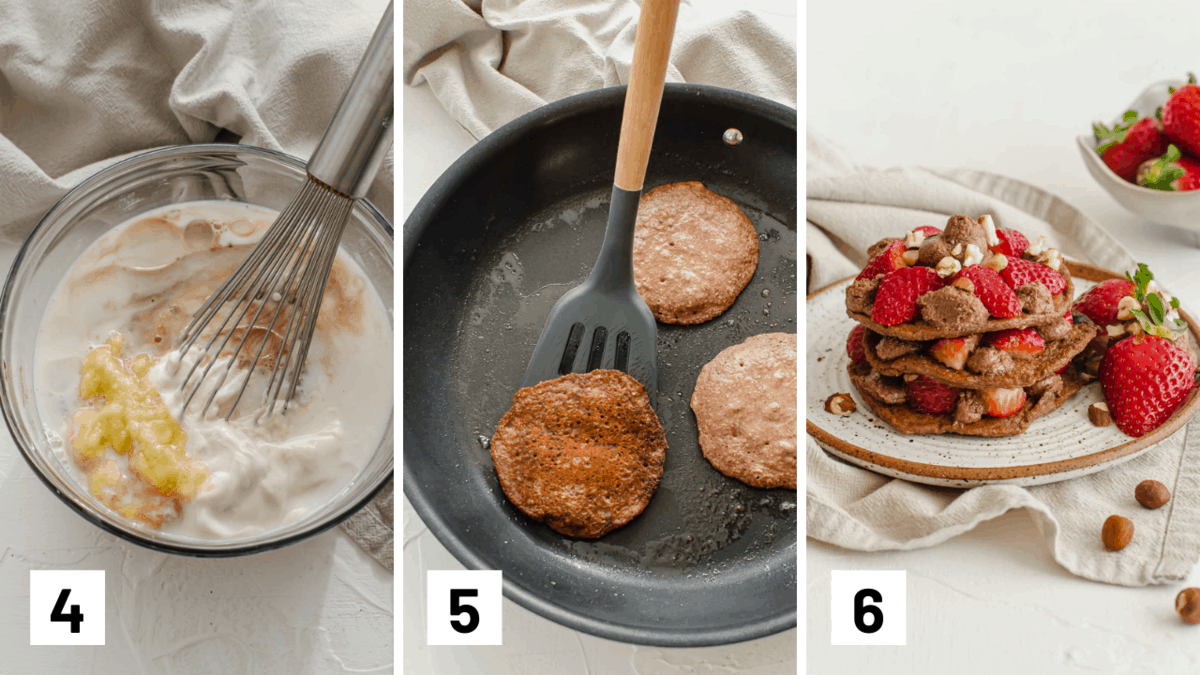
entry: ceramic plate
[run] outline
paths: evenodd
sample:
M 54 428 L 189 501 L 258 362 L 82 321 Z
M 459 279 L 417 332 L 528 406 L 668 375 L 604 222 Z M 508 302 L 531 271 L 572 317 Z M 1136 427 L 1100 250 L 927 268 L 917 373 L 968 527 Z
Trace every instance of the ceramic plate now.
M 846 337 L 856 323 L 845 314 L 844 291 L 854 279 L 848 278 L 808 295 L 806 322 L 807 358 L 806 429 L 826 450 L 847 461 L 885 475 L 933 485 L 959 487 L 1001 483 L 1020 485 L 1047 484 L 1097 472 L 1137 456 L 1182 427 L 1197 411 L 1199 388 L 1193 391 L 1185 403 L 1164 425 L 1145 437 L 1136 440 L 1120 432 L 1115 425 L 1096 427 L 1088 421 L 1087 410 L 1092 403 L 1104 400 L 1098 383 L 1089 384 L 1055 411 L 1034 421 L 1025 433 L 1003 438 L 985 438 L 956 435 L 903 435 L 874 415 L 851 383 L 847 370 Z M 1095 267 L 1069 262 L 1077 295 L 1099 282 L 1119 275 Z M 853 395 L 858 410 L 845 418 L 824 412 L 824 400 L 837 391 Z M 1191 330 L 1193 344 L 1200 344 L 1200 332 L 1192 319 L 1181 311 Z

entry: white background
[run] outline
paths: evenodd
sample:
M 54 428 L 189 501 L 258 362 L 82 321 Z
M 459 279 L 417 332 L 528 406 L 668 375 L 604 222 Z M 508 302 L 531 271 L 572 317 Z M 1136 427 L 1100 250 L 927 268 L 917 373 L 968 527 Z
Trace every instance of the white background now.
M 1005 174 L 1037 184 L 1073 203 L 1108 229 L 1194 310 L 1200 308 L 1200 237 L 1193 231 L 1148 223 L 1119 206 L 1088 175 L 1073 139 L 1089 131 L 1091 121 L 1113 119 L 1150 82 L 1200 70 L 1196 31 L 1200 24 L 1200 3 L 1177 0 L 1151 3 L 1038 1 L 978 2 L 810 2 L 807 15 L 807 115 L 809 127 L 846 148 L 858 163 L 883 167 L 898 165 L 961 166 Z M 1173 609 L 1174 596 L 1186 585 L 1200 586 L 1200 575 L 1194 572 L 1188 584 L 1142 588 L 1115 587 L 1075 578 L 1055 564 L 1029 516 L 1017 510 L 938 547 L 910 553 L 859 554 L 808 541 L 807 552 L 808 672 L 813 674 L 870 673 L 937 675 L 968 672 L 974 675 L 1120 673 L 1135 675 L 1195 672 L 1200 664 L 1200 628 L 1181 624 Z M 833 647 L 829 645 L 829 573 L 832 569 L 908 569 L 908 645 L 903 647 Z
M 777 675 L 796 672 L 796 629 L 755 641 L 728 646 L 693 649 L 665 649 L 635 646 L 601 639 L 554 624 L 504 599 L 504 646 L 488 647 L 428 647 L 425 642 L 425 569 L 464 569 L 427 530 L 406 499 L 404 503 L 404 673 L 447 675 L 627 675 Z M 403 85 L 403 212 L 406 216 L 441 173 L 475 141 L 445 113 L 426 85 L 414 88 Z M 725 11 L 732 7 L 746 7 L 763 13 L 785 36 L 796 37 L 796 0 L 691 0 L 692 7 Z

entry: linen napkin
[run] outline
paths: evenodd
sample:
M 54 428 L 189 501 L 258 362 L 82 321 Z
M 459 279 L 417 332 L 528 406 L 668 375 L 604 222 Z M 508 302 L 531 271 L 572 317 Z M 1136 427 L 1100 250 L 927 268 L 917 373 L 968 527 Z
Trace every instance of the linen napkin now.
M 100 169 L 131 154 L 161 146 L 214 141 L 220 135 L 307 159 L 324 131 L 387 4 L 385 0 L 344 0 L 335 8 L 316 0 L 265 0 L 254 3 L 215 3 L 202 0 L 111 0 L 95 3 L 49 3 L 0 0 L 0 263 L 6 271 L 20 245 L 40 217 L 71 188 Z M 368 508 L 345 523 L 343 528 L 384 566 L 392 570 L 392 500 L 390 487 Z M 390 220 L 393 207 L 393 158 L 390 152 L 368 197 Z M 17 452 L 7 434 L 2 437 L 3 452 Z
M 806 440 L 807 492 L 807 534 L 815 539 L 857 551 L 906 550 L 933 546 L 1013 509 L 1028 508 L 1056 561 L 1072 573 L 1093 580 L 1124 585 L 1164 584 L 1185 579 L 1200 555 L 1200 423 L 1194 421 L 1137 458 L 1095 474 L 1045 486 L 992 485 L 963 490 L 932 487 L 885 477 L 833 458 L 811 435 Z M 941 226 L 951 214 L 992 214 L 1000 227 L 1019 229 L 1031 239 L 1042 234 L 1069 257 L 1120 272 L 1136 265 L 1129 253 L 1100 226 L 1052 195 L 1017 180 L 980 171 L 913 168 L 878 170 L 856 165 L 843 150 L 809 129 L 807 144 L 807 216 L 808 292 L 857 273 L 866 262 L 866 248 L 880 239 L 919 225 Z M 1105 519 L 1116 512 L 1134 518 L 1137 536 L 1119 555 L 1106 552 L 1098 535 Z M 1141 508 L 1133 499 L 1135 485 L 1150 476 L 1166 484 L 1173 497 L 1166 507 L 1152 511 Z
M 427 82 L 446 111 L 478 140 L 505 123 L 548 102 L 585 91 L 627 83 L 640 5 L 628 0 L 404 0 L 404 81 L 414 86 Z M 737 9 L 703 10 L 685 4 L 681 5 L 666 81 L 716 85 L 744 91 L 796 107 L 796 60 L 794 47 L 759 14 Z

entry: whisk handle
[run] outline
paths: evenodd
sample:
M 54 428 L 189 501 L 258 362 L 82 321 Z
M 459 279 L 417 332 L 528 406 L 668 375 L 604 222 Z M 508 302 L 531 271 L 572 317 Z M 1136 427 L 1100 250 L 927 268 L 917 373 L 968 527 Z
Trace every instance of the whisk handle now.
M 349 197 L 360 198 L 365 194 L 373 181 L 393 140 L 394 84 L 394 32 L 393 3 L 390 2 L 331 121 L 308 164 L 308 174 Z

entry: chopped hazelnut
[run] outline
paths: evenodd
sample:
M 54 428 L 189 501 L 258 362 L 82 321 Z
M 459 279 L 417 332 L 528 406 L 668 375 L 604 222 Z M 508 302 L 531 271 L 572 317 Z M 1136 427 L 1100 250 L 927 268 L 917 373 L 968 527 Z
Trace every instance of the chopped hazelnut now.
M 965 277 L 960 277 L 951 282 L 951 286 L 962 289 L 968 292 L 975 292 L 975 285 L 971 280 Z
M 1118 337 L 1122 335 L 1126 332 L 1124 325 L 1120 324 L 1114 324 L 1106 327 L 1106 330 L 1109 337 Z
M 1130 310 L 1141 310 L 1141 305 L 1133 296 L 1125 296 L 1118 301 L 1117 308 L 1117 318 L 1122 321 L 1131 319 L 1133 316 Z
M 901 256 L 905 264 L 910 267 L 916 264 L 919 258 L 919 250 L 906 250 Z
M 993 246 L 998 245 L 1000 242 L 996 232 L 996 228 L 992 218 L 990 215 L 985 214 L 977 218 L 978 222 L 984 226 L 987 238 L 988 245 Z
M 947 255 L 937 264 L 936 269 L 937 274 L 943 278 L 952 276 L 956 274 L 962 269 L 963 265 L 956 259 Z
M 984 256 L 979 247 L 974 244 L 967 244 L 966 249 L 966 254 L 962 263 L 966 266 L 977 265 L 983 261 Z
M 1046 236 L 1038 236 L 1027 246 L 1025 253 L 1032 256 L 1038 256 L 1045 250 L 1046 242 Z
M 998 253 L 994 253 L 982 264 L 986 267 L 992 268 L 998 272 L 1004 270 L 1008 264 L 1008 259 L 1004 254 Z
M 1106 404 L 1102 402 L 1091 404 L 1088 409 L 1088 416 L 1089 420 L 1094 426 L 1101 427 L 1106 427 L 1112 424 L 1112 418 Z
M 926 237 L 924 233 L 918 230 L 914 230 L 909 232 L 908 232 L 905 238 L 906 248 L 911 249 L 918 249 L 924 241 Z
M 954 245 L 951 251 L 952 255 L 956 256 L 962 253 L 962 246 L 961 242 Z
M 839 416 L 848 416 L 856 410 L 856 404 L 850 395 L 846 393 L 835 393 L 828 398 L 825 402 L 825 411 Z

